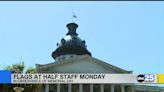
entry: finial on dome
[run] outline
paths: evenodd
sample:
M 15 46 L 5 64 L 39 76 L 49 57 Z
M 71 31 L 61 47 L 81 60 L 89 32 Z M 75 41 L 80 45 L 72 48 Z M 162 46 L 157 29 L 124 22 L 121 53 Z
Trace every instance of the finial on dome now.
M 77 27 L 78 29 L 78 25 L 75 23 L 71 23 L 67 24 L 68 31 L 67 35 L 76 35 L 77 37 L 78 34 L 76 32 Z

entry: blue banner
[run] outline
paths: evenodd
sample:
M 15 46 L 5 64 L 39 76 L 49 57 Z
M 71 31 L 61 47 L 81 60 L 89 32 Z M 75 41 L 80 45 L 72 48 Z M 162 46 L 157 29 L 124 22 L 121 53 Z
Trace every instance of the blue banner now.
M 11 84 L 11 73 L 12 75 L 11 71 L 7 70 L 0 70 L 0 84 Z

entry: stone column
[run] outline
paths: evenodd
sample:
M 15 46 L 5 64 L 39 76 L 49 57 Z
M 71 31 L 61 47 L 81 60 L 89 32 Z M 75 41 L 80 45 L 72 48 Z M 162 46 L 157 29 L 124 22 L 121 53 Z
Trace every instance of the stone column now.
M 45 92 L 49 92 L 49 84 L 45 84 Z
M 61 84 L 57 84 L 57 92 L 60 92 L 61 88 Z
M 72 92 L 72 84 L 68 84 L 68 92 Z
M 90 84 L 90 92 L 93 92 L 93 84 Z
M 100 92 L 104 92 L 104 84 L 100 84 Z
M 125 86 L 123 85 L 121 85 L 121 92 L 125 92 Z
M 114 92 L 114 84 L 111 84 L 110 87 L 110 91 L 113 92 Z
M 83 84 L 79 84 L 79 92 L 83 92 Z

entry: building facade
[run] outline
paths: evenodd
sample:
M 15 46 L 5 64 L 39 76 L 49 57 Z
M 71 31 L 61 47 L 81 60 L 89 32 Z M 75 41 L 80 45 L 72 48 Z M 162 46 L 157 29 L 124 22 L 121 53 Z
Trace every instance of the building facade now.
M 42 65 L 38 64 L 36 64 L 37 72 L 40 73 L 113 73 L 132 73 L 132 71 L 128 71 L 112 65 L 105 62 L 101 60 L 94 58 L 91 53 L 87 50 L 85 41 L 80 39 L 78 36 L 77 32 L 76 34 L 76 30 L 78 27 L 79 26 L 75 23 L 69 23 L 68 25 L 67 23 L 68 32 L 65 37 L 61 39 L 60 43 L 57 43 L 57 48 L 52 54 L 52 56 L 55 60 L 55 62 L 47 64 Z M 38 88 L 38 92 L 164 92 L 164 88 L 157 86 L 136 85 L 134 84 L 44 84 L 46 85 L 42 85 Z

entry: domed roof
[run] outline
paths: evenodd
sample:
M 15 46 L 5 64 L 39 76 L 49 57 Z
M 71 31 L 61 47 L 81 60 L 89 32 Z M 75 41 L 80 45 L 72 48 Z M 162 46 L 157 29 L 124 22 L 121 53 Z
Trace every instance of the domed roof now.
M 91 54 L 86 48 L 85 41 L 80 39 L 78 36 L 77 32 L 76 34 L 76 29 L 78 26 L 77 24 L 73 23 L 69 23 L 68 25 L 67 23 L 68 31 L 68 32 L 64 38 L 63 37 L 59 43 L 57 43 L 58 48 L 52 53 L 52 56 L 55 60 L 55 58 L 60 56 L 63 55 L 73 54 L 78 55 L 82 55 L 86 54 L 91 55 Z

